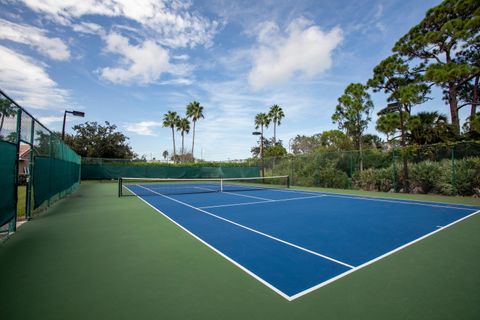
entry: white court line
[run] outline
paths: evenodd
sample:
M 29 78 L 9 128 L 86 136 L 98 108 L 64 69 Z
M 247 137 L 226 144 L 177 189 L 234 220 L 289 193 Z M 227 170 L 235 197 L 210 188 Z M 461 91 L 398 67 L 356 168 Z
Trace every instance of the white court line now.
M 294 295 L 289 296 L 254 273 L 241 265 L 231 258 L 227 256 L 194 234 L 161 211 L 140 197 L 139 198 L 145 203 L 171 221 L 189 234 L 226 259 L 257 280 L 262 283 L 287 300 L 292 301 L 331 283 L 369 265 L 374 263 L 403 249 L 452 226 L 479 213 L 480 213 L 480 210 L 472 213 L 447 225 L 439 227 L 438 229 L 431 232 L 380 256 L 351 269 L 328 280 L 311 287 Z M 320 194 L 317 192 L 313 193 L 303 192 L 299 193 L 312 194 Z M 165 197 L 173 200 L 179 202 L 174 199 L 165 196 Z M 132 193 L 136 193 L 129 189 Z M 285 190 L 277 190 L 281 192 Z M 190 207 L 190 205 L 184 204 Z M 223 220 L 225 219 L 218 217 Z M 204 210 L 199 210 L 204 212 Z M 199 209 L 192 207 L 195 209 Z
M 246 226 L 225 218 L 219 216 L 209 212 L 181 201 L 162 194 L 156 192 L 140 185 L 137 186 L 145 189 L 155 193 L 161 196 L 183 205 L 206 214 L 213 217 L 226 222 L 230 223 L 239 227 L 250 231 L 266 237 L 273 240 L 277 241 L 295 248 L 306 252 L 320 257 L 325 259 L 350 268 L 354 268 L 355 267 L 344 262 L 337 260 L 333 258 L 294 244 L 289 242 L 257 230 Z
M 480 212 L 480 210 L 468 215 L 440 228 L 412 241 L 401 246 L 393 250 L 382 255 L 345 272 L 335 277 L 330 279 L 310 288 L 289 297 L 291 301 L 320 288 L 349 274 L 363 268 L 380 260 L 397 252 L 418 242 L 439 232 L 455 224 L 471 217 Z
M 465 208 L 459 206 L 467 206 L 469 205 L 455 204 L 436 204 L 430 203 L 426 201 L 420 200 L 415 200 L 414 202 L 406 200 L 398 199 L 379 198 L 367 196 L 357 195 L 351 195 L 329 192 L 310 192 L 299 190 L 294 189 L 290 190 L 272 189 L 270 190 L 281 192 L 290 192 L 306 194 L 312 195 L 317 194 L 323 194 L 324 196 L 333 197 L 346 198 L 371 201 L 387 202 L 404 204 L 409 205 L 417 205 L 422 206 L 444 208 L 470 211 L 476 210 L 476 208 Z M 473 207 L 479 207 L 477 206 L 472 206 Z
M 273 201 L 274 199 L 265 198 L 261 197 L 254 196 L 241 194 L 233 192 L 225 191 L 222 193 L 230 194 L 234 195 L 239 196 L 250 198 L 262 200 L 269 201 Z
M 290 296 L 289 296 L 279 289 L 251 271 L 220 251 L 180 224 L 163 212 L 156 207 L 151 204 L 144 199 L 126 186 L 125 186 L 129 191 L 136 195 L 142 201 L 150 207 L 161 214 L 163 216 L 170 221 L 190 235 L 212 250 L 231 263 L 245 272 L 249 275 L 275 292 L 287 300 L 291 302 Z
M 222 205 L 204 206 L 198 208 L 203 209 L 215 208 L 224 207 L 241 206 L 258 204 L 267 203 L 281 202 L 288 201 L 299 200 L 317 198 L 325 197 L 325 195 L 317 195 L 319 196 L 301 197 L 293 198 L 281 199 L 265 201 L 261 201 L 251 202 L 242 203 L 226 204 Z

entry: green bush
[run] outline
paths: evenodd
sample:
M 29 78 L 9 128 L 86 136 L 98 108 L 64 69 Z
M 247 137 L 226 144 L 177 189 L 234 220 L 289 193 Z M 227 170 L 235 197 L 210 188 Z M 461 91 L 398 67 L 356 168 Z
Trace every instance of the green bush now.
M 327 161 L 323 166 L 319 167 L 315 170 L 314 177 L 315 185 L 318 186 L 328 188 L 348 188 L 349 183 L 349 179 L 346 173 L 337 169 L 336 168 L 336 161 Z
M 442 165 L 438 162 L 433 162 L 428 160 L 417 163 L 410 165 L 410 173 L 411 189 L 420 191 L 422 193 L 428 193 L 432 191 L 435 187 L 437 182 L 444 171 L 442 169 Z
M 376 169 L 367 169 L 357 173 L 354 177 L 355 186 L 363 190 L 372 191 L 379 191 L 388 192 L 394 189 L 393 172 L 393 167 L 389 166 L 391 167 L 386 168 Z
M 470 158 L 466 158 L 459 160 L 455 160 L 455 167 L 454 184 L 457 194 L 462 195 L 469 196 L 475 194 L 475 189 L 480 189 L 480 157 L 472 157 Z

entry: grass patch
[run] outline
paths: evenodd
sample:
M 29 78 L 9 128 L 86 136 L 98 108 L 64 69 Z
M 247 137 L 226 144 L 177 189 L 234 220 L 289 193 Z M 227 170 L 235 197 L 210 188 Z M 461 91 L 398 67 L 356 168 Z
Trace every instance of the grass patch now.
M 26 186 L 18 186 L 17 201 L 17 217 L 25 217 L 26 201 Z

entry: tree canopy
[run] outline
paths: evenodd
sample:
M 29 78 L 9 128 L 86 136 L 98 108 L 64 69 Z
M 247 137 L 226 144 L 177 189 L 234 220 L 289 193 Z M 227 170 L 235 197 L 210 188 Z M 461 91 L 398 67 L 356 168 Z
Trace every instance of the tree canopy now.
M 83 157 L 111 158 L 130 159 L 134 157 L 135 155 L 128 143 L 129 138 L 117 130 L 117 126 L 106 121 L 105 122 L 104 126 L 96 122 L 88 122 L 73 126 L 74 134 L 65 136 L 65 142 L 78 154 Z

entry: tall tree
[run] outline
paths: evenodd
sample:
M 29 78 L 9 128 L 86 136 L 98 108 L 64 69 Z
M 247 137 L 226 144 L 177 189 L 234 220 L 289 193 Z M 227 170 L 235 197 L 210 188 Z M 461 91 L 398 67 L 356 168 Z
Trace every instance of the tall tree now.
M 406 122 L 411 112 L 412 107 L 425 102 L 428 98 L 430 87 L 424 83 L 422 75 L 419 71 L 424 67 L 422 63 L 412 69 L 403 58 L 395 54 L 380 62 L 373 70 L 373 77 L 366 83 L 376 92 L 382 91 L 388 95 L 387 101 L 391 103 L 377 114 L 381 117 L 377 123 L 377 128 L 393 134 L 395 133 L 397 127 L 395 122 L 398 118 L 398 126 L 400 133 L 400 143 L 403 148 L 406 146 Z M 409 176 L 407 158 L 403 157 L 404 190 L 409 191 Z M 397 116 L 388 116 L 388 114 L 397 114 Z
M 320 147 L 321 147 L 322 143 L 320 140 L 320 134 L 316 134 L 312 136 L 299 135 L 295 136 L 291 141 L 291 152 L 294 154 L 307 154 L 312 152 L 316 149 Z
M 363 171 L 363 160 L 362 139 L 363 133 L 367 127 L 369 122 L 371 119 L 370 114 L 373 108 L 373 103 L 369 95 L 366 91 L 368 87 L 359 83 L 351 83 L 345 90 L 344 94 L 338 99 L 338 104 L 335 112 L 332 116 L 332 122 L 337 123 L 340 130 L 345 130 L 347 134 L 353 138 L 356 147 L 358 148 L 360 156 L 360 170 Z
M 131 159 L 136 156 L 127 142 L 128 138 L 122 133 L 117 130 L 117 126 L 105 121 L 104 125 L 93 122 L 88 122 L 73 126 L 74 134 L 72 135 L 66 135 L 65 141 L 75 152 L 83 157 L 114 158 Z M 48 141 L 42 144 L 43 139 L 49 138 L 49 135 L 45 135 L 40 129 L 36 135 L 36 144 L 47 149 L 48 149 Z
M 180 131 L 182 139 L 182 143 L 181 154 L 183 155 L 185 154 L 184 143 L 184 136 L 186 132 L 188 134 L 190 130 L 190 120 L 189 122 L 188 118 L 180 118 L 177 123 L 176 125 L 177 127 L 177 131 Z
M 444 88 L 450 109 L 451 121 L 457 134 L 460 132 L 460 126 L 458 112 L 458 92 L 461 86 L 480 73 L 480 67 L 461 60 L 462 47 L 472 45 L 480 30 L 480 2 L 476 0 L 445 0 L 439 5 L 427 11 L 425 18 L 398 41 L 392 50 L 412 60 L 416 59 L 425 65 L 425 79 Z
M 17 111 L 16 110 L 13 106 L 10 100 L 0 97 L 0 135 L 3 128 L 5 119 L 11 117 L 15 115 Z
M 171 128 L 172 133 L 173 149 L 173 158 L 176 159 L 176 150 L 175 139 L 175 135 L 174 131 L 179 119 L 179 117 L 177 113 L 173 111 L 169 111 L 164 115 L 163 122 L 163 127 L 167 127 Z
M 190 102 L 187 106 L 187 111 L 186 113 L 187 117 L 191 119 L 193 123 L 193 127 L 192 148 L 192 155 L 194 158 L 194 153 L 195 135 L 196 123 L 199 119 L 204 118 L 204 116 L 203 111 L 204 107 L 200 105 L 200 103 L 196 101 L 192 101 L 194 102 Z
M 268 115 L 270 119 L 273 123 L 274 129 L 274 135 L 273 140 L 275 144 L 276 142 L 276 128 L 278 124 L 278 127 L 281 123 L 281 121 L 285 116 L 285 115 L 281 107 L 275 104 L 270 108 Z
M 433 112 L 420 112 L 416 115 L 412 115 L 408 120 L 407 127 L 409 130 L 409 138 L 413 144 L 431 144 L 443 142 L 446 142 L 455 136 L 451 130 L 451 126 L 447 122 L 447 117 L 435 111 Z
M 167 159 L 169 155 L 169 154 L 168 150 L 164 150 L 162 154 L 162 155 L 165 161 L 166 159 L 167 161 Z
M 322 148 L 328 151 L 343 151 L 352 149 L 352 142 L 350 138 L 346 134 L 339 130 L 328 130 L 319 134 L 319 138 Z
M 396 139 L 400 137 L 401 132 L 399 136 L 395 136 L 400 132 L 400 112 L 388 112 L 386 113 L 379 113 L 376 124 L 376 130 L 386 135 L 388 143 L 392 144 Z M 408 118 L 408 115 L 405 111 L 402 119 Z
M 255 118 L 255 128 L 257 129 L 261 128 L 260 151 L 260 157 L 263 157 L 263 146 L 264 132 L 264 128 L 268 128 L 269 125 L 271 120 L 270 120 L 269 116 L 265 113 L 258 113 Z

